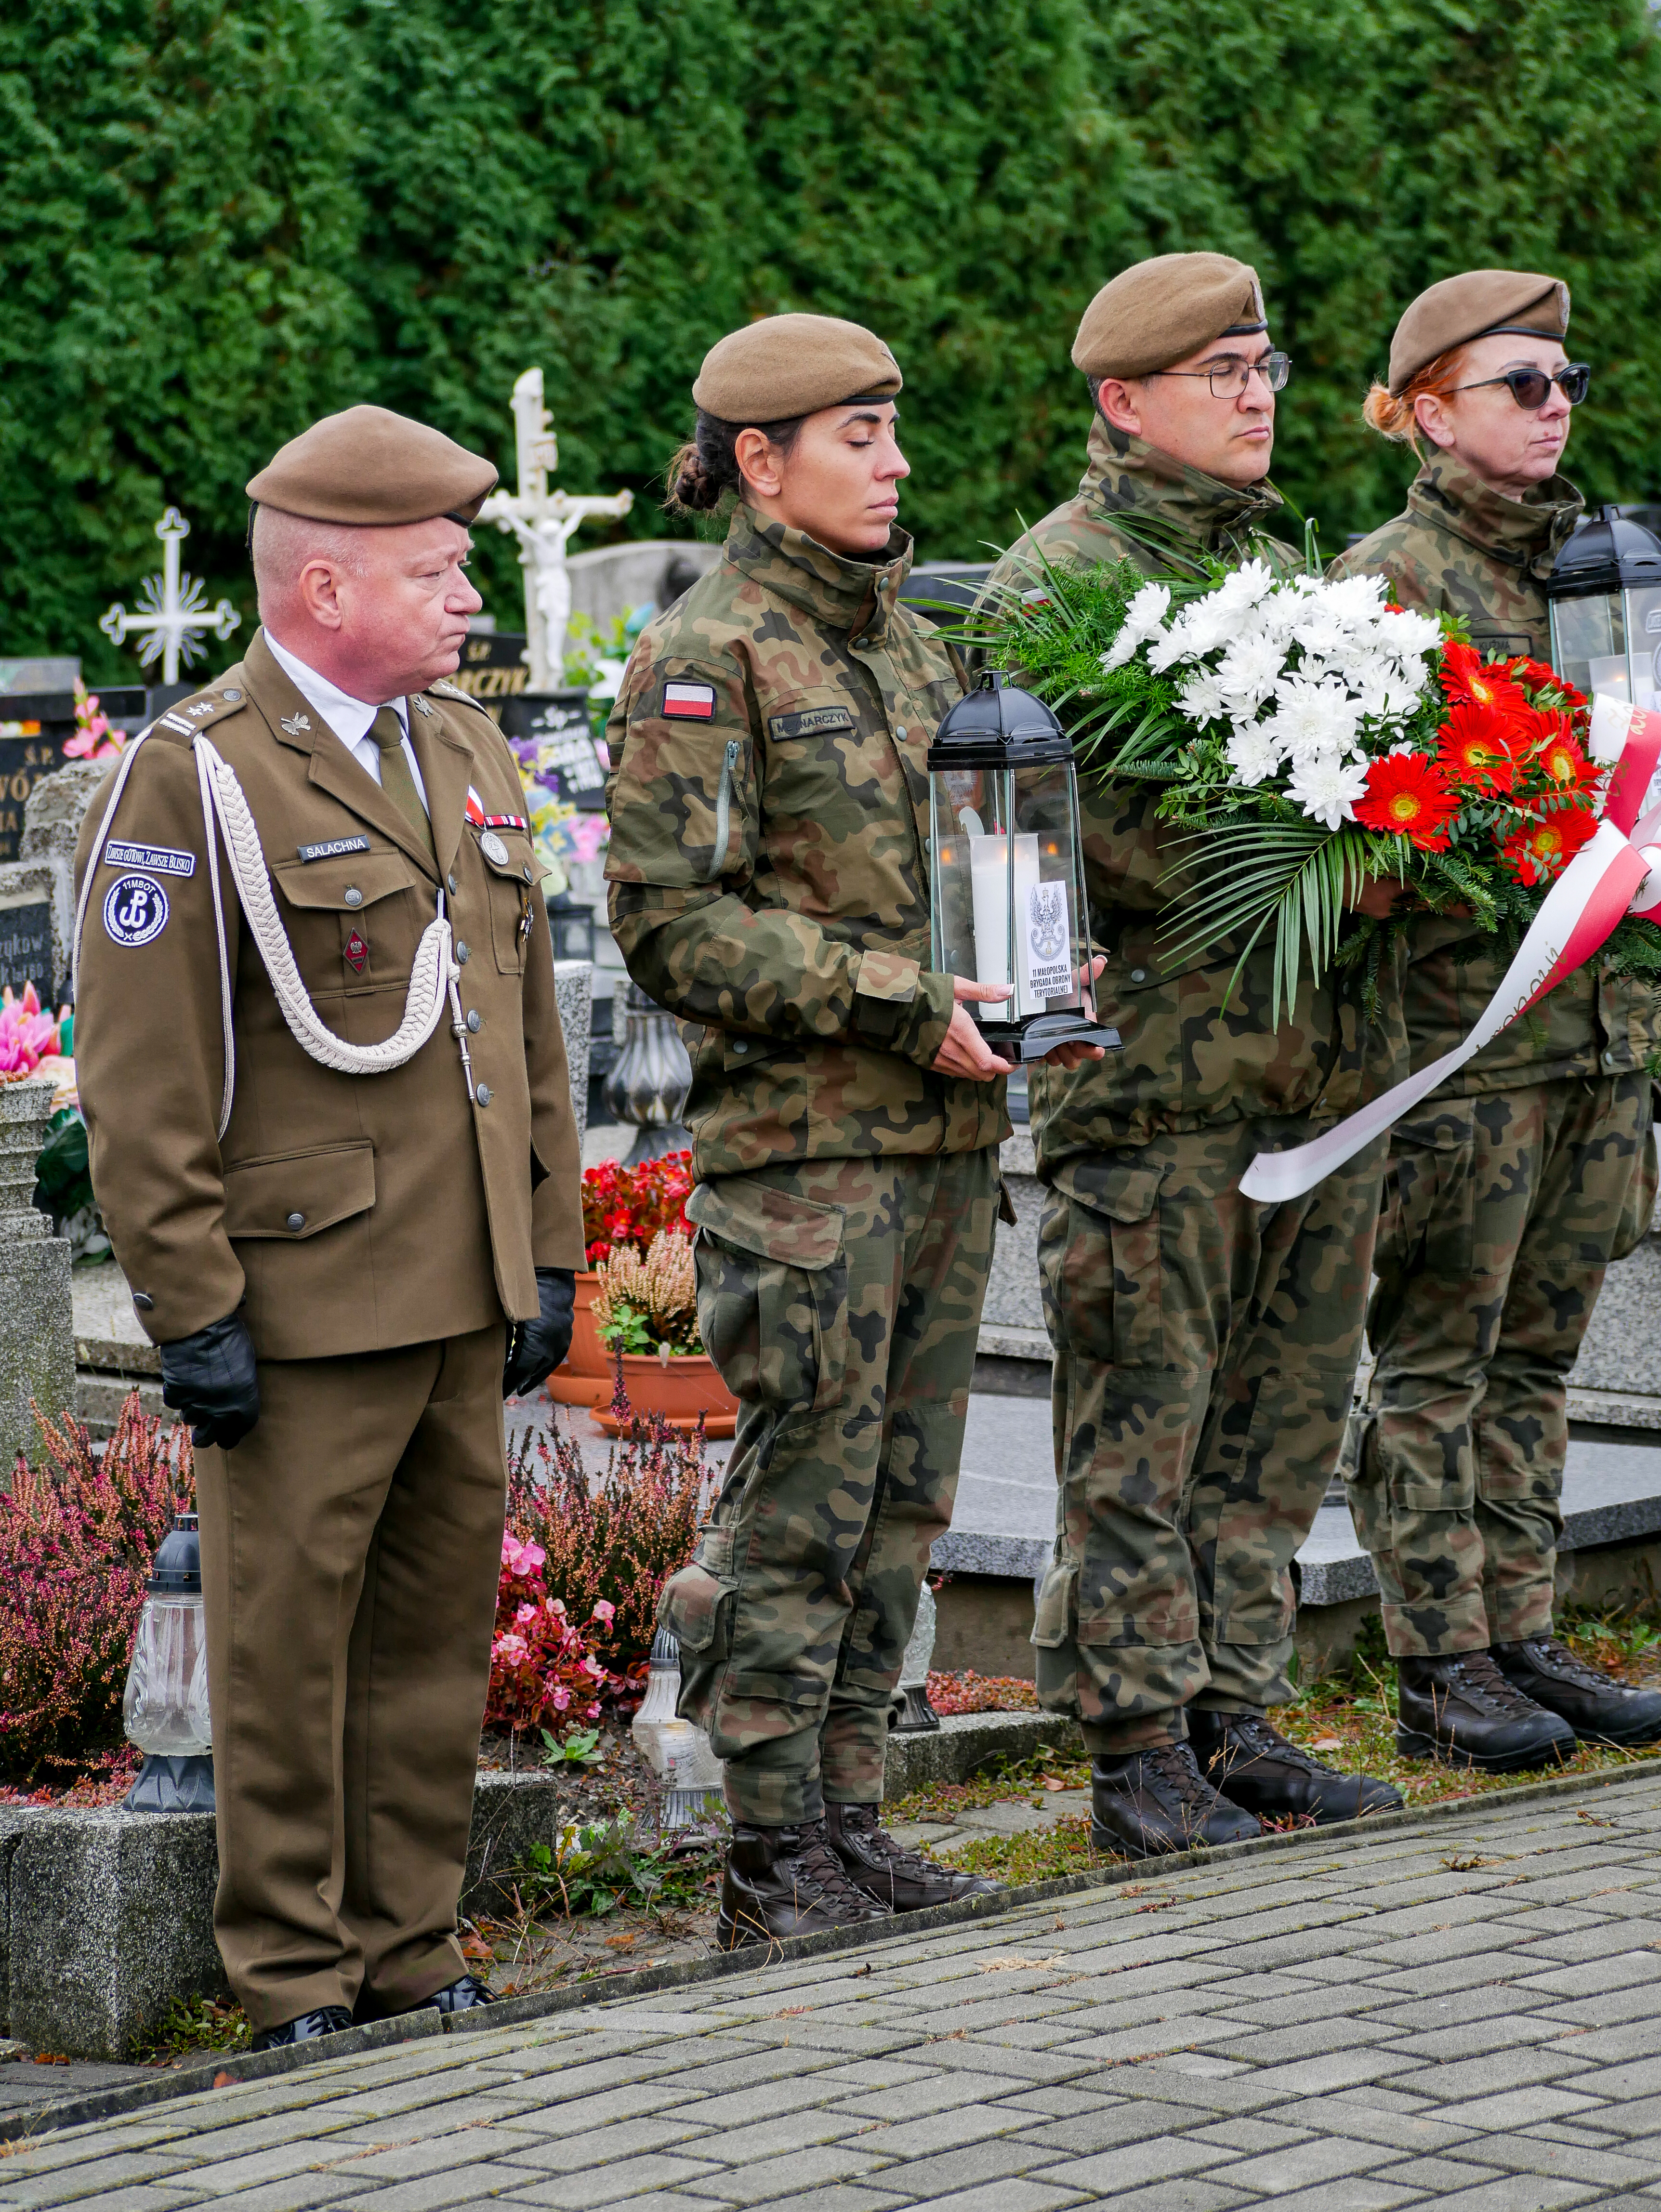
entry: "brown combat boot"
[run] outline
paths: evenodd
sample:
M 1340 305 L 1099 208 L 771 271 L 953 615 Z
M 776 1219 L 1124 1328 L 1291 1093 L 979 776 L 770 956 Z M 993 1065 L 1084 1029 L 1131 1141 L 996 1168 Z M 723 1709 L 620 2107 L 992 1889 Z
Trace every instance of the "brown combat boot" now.
M 970 1897 L 995 1894 L 1001 1886 L 988 1879 L 939 1864 L 919 1853 L 902 1847 L 879 1826 L 874 1805 L 828 1803 L 825 1822 L 829 1840 L 855 1886 L 895 1914 L 922 1910 Z
M 725 1864 L 716 1931 L 717 1946 L 723 1949 L 886 1920 L 891 1916 L 887 1907 L 855 1885 L 829 1840 L 824 1818 L 810 1823 L 764 1828 L 735 1821 Z
M 1221 1796 L 1200 1775 L 1191 1746 L 1185 1741 L 1168 1743 L 1118 1757 L 1098 1756 L 1092 1760 L 1092 1847 L 1097 1850 L 1139 1859 L 1244 1840 L 1261 1833 L 1259 1820 Z

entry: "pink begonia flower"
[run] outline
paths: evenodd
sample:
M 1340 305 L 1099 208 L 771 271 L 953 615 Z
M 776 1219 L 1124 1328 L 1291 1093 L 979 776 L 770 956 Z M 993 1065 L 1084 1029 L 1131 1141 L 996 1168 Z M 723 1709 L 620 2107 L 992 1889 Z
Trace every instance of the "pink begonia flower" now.
M 602 1599 L 596 1601 L 593 1610 L 593 1617 L 608 1625 L 614 1620 L 616 1607 L 611 1603 Z
M 529 1648 L 524 1638 L 508 1632 L 496 1638 L 492 1646 L 492 1657 L 513 1662 L 526 1656 Z
M 593 1704 L 588 1709 L 587 1717 L 592 1719 L 598 1719 L 600 1716 L 601 1709 L 599 1704 Z
M 569 1692 L 561 1686 L 552 1692 L 551 1702 L 557 1711 L 564 1711 L 569 1706 L 570 1701 Z
M 586 1656 L 581 1662 L 582 1668 L 598 1679 L 603 1680 L 605 1677 L 607 1670 L 604 1665 L 591 1654 Z
M 502 1563 L 514 1577 L 528 1577 L 545 1563 L 546 1553 L 534 1543 L 520 1543 L 505 1530 L 502 1543 Z
M 565 1602 L 562 1598 L 553 1597 L 545 1601 L 550 1611 L 563 1615 L 566 1611 Z
M 515 1622 L 519 1626 L 523 1627 L 534 1621 L 537 1617 L 537 1608 L 532 1605 L 522 1604 L 515 1610 Z

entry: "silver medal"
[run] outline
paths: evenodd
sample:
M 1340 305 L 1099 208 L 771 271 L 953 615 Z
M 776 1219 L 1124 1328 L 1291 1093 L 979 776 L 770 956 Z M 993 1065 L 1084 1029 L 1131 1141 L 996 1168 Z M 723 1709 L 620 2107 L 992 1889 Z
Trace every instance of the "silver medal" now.
M 481 836 L 479 841 L 480 848 L 487 860 L 498 866 L 506 866 L 508 860 L 508 850 L 502 840 L 493 831 L 486 830 Z

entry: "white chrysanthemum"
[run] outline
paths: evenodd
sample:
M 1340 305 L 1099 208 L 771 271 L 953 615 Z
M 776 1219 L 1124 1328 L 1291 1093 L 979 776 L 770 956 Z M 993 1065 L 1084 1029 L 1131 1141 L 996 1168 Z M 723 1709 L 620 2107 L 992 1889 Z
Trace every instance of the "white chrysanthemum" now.
M 1210 597 L 1232 610 L 1255 607 L 1274 591 L 1275 577 L 1266 563 L 1258 558 L 1254 558 L 1230 573 Z
M 1288 779 L 1286 791 L 1307 817 L 1322 823 L 1330 830 L 1339 830 L 1347 820 L 1353 820 L 1354 802 L 1366 793 L 1366 764 L 1350 754 L 1324 750 L 1296 763 Z
M 1276 749 L 1264 726 L 1252 723 L 1238 724 L 1226 747 L 1226 754 L 1238 782 L 1253 787 L 1274 773 L 1279 763 Z
M 1386 579 L 1378 575 L 1359 575 L 1327 581 L 1323 588 L 1325 604 L 1348 622 L 1370 625 L 1382 614 L 1387 594 Z
M 1250 712 L 1269 696 L 1284 672 L 1285 657 L 1281 646 L 1274 637 L 1253 631 L 1236 639 L 1226 650 L 1216 671 L 1218 684 L 1237 716 Z
M 1275 685 L 1275 711 L 1267 722 L 1284 760 L 1302 761 L 1324 752 L 1339 750 L 1351 744 L 1359 728 L 1360 709 L 1342 685 L 1333 681 L 1316 682 L 1294 675 Z
M 1106 653 L 1100 657 L 1104 672 L 1110 672 L 1129 662 L 1139 647 L 1159 632 L 1171 600 L 1168 586 L 1151 581 L 1141 586 L 1129 603 L 1124 624 Z
M 1408 609 L 1400 612 L 1379 614 L 1372 635 L 1376 647 L 1405 661 L 1439 647 L 1442 640 L 1441 624 L 1435 617 Z
M 1229 719 L 1229 709 L 1215 672 L 1208 668 L 1201 668 L 1189 674 L 1177 693 L 1177 702 L 1184 715 L 1195 724 L 1202 726 L 1211 721 Z
M 1352 650 L 1352 627 L 1337 611 L 1319 600 L 1310 601 L 1300 610 L 1292 635 L 1303 649 L 1305 658 L 1330 661 L 1339 660 Z
M 1250 611 L 1244 602 L 1230 602 L 1220 590 L 1191 601 L 1170 625 L 1170 635 L 1183 641 L 1179 659 L 1201 658 L 1231 642 L 1246 626 Z

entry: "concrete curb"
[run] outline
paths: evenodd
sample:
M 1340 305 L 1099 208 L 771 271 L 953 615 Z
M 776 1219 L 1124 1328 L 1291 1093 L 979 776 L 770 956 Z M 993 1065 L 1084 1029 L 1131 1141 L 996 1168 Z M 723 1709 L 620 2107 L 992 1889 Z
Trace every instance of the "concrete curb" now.
M 711 1984 L 762 1967 L 904 1940 L 937 1928 L 992 1920 L 1034 1905 L 1151 1877 L 1156 1881 L 1190 1868 L 1316 1848 L 1366 1833 L 1401 1832 L 1471 1814 L 1617 1789 L 1661 1759 L 1657 1753 L 1634 1759 L 1627 1770 L 1572 1776 L 1371 1815 L 1366 1819 L 1270 1834 L 1220 1848 L 1119 1863 L 904 1916 L 889 1929 L 835 1930 L 658 1968 L 606 1974 L 570 1988 L 497 2002 L 462 2014 L 445 2016 L 429 2011 L 351 2029 L 308 2045 L 265 2053 L 224 2056 L 147 2081 L 120 2086 L 0 2118 L 0 2141 L 40 2136 L 114 2118 L 216 2087 L 261 2080 L 434 2035 L 486 2032 L 580 2011 L 621 1998 Z

